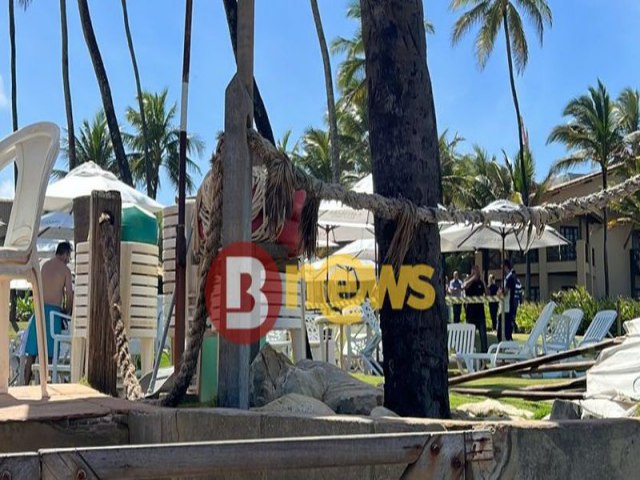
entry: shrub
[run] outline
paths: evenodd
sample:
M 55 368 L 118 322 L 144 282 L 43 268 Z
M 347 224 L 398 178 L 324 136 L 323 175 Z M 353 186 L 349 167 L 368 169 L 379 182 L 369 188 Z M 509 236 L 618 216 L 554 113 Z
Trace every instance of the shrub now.
M 26 297 L 16 297 L 16 317 L 17 321 L 22 322 L 27 322 L 31 317 L 34 311 L 33 300 L 34 299 L 30 296 Z
M 525 302 L 518 306 L 516 317 L 516 323 L 518 327 L 518 331 L 521 333 L 530 333 L 544 306 L 542 303 L 530 302 Z

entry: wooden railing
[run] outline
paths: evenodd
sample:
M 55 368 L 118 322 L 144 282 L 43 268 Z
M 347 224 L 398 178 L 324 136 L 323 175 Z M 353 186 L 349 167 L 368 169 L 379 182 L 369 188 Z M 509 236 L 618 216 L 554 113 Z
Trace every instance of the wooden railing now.
M 493 446 L 491 434 L 485 431 L 464 431 L 448 433 L 405 433 L 228 441 L 148 445 L 140 445 L 42 450 L 32 453 L 0 455 L 0 479 L 20 480 L 25 479 L 153 479 L 175 477 L 194 477 L 225 473 L 247 474 L 247 478 L 254 478 L 257 472 L 277 472 L 281 470 L 300 469 L 312 470 L 331 467 L 405 465 L 401 479 L 464 478 L 466 472 L 493 463 Z

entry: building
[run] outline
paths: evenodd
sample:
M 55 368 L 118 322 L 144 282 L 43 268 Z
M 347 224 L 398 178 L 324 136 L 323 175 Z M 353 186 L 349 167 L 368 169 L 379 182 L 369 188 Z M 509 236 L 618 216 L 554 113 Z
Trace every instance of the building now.
M 531 260 L 531 299 L 547 301 L 552 293 L 582 285 L 595 297 L 602 297 L 605 293 L 603 232 L 602 214 L 597 212 L 552 225 L 573 244 L 557 248 L 549 248 L 529 252 Z M 640 232 L 630 225 L 617 223 L 608 230 L 609 270 L 610 296 L 640 297 Z M 547 192 L 543 200 L 548 203 L 559 203 L 570 198 L 585 196 L 599 191 L 603 182 L 600 172 L 577 176 L 567 176 L 558 180 Z M 502 277 L 500 270 L 500 252 L 478 252 L 476 261 L 489 269 L 498 278 Z M 526 270 L 524 255 L 515 253 L 511 259 L 523 284 Z M 610 173 L 610 182 L 614 183 L 622 180 L 621 175 L 617 175 L 615 166 Z

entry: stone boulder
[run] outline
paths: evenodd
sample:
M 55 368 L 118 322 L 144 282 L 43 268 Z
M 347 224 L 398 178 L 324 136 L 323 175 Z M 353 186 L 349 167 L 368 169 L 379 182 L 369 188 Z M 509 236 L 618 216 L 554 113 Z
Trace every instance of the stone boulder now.
M 553 403 L 549 420 L 553 421 L 564 420 L 580 420 L 582 416 L 582 409 L 579 404 L 568 400 L 556 399 Z
M 333 410 L 321 401 L 311 397 L 293 393 L 287 394 L 277 399 L 262 407 L 252 409 L 252 410 L 262 412 L 277 412 L 298 414 L 318 416 L 336 415 Z
M 400 417 L 400 416 L 391 410 L 387 408 L 382 406 L 378 406 L 373 409 L 370 414 L 370 417 L 374 418 L 395 417 Z
M 504 420 L 515 419 L 529 419 L 533 418 L 533 413 L 527 410 L 519 409 L 511 405 L 505 404 L 493 399 L 488 399 L 481 402 L 463 404 L 457 408 L 458 412 L 463 412 L 472 416 L 472 418 L 479 418 L 495 420 L 504 419 Z
M 253 407 L 261 407 L 287 394 L 297 394 L 310 397 L 325 403 L 336 413 L 347 414 L 369 415 L 374 408 L 383 404 L 383 391 L 358 380 L 348 373 L 335 366 L 322 362 L 307 360 L 303 360 L 294 365 L 283 355 L 277 352 L 267 345 L 261 351 L 252 364 L 250 372 L 250 402 Z

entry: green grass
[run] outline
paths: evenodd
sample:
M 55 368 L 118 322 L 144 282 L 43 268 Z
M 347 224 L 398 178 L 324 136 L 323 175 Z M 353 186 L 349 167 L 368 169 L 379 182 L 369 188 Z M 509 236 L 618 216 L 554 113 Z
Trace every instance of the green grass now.
M 550 384 L 563 381 L 565 379 L 532 379 L 516 377 L 498 376 L 478 380 L 465 384 L 465 387 L 478 387 L 487 388 L 495 390 L 512 389 L 539 384 Z M 532 412 L 535 419 L 542 419 L 551 412 L 552 403 L 549 401 L 532 401 L 515 398 L 502 398 L 496 399 L 502 403 L 510 405 L 520 409 Z M 451 409 L 456 409 L 466 403 L 477 403 L 486 400 L 486 397 L 458 394 L 450 391 L 450 403 Z M 354 373 L 353 376 L 366 383 L 373 386 L 380 386 L 384 381 L 384 377 Z

